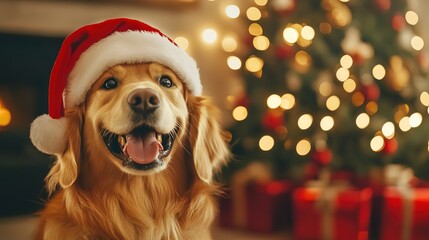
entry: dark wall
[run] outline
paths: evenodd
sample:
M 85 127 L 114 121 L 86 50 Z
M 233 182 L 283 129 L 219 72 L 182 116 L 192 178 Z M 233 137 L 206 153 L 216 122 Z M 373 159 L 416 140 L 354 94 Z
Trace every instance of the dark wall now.
M 0 99 L 11 112 L 12 118 L 11 124 L 6 127 L 0 127 L 0 217 L 33 213 L 43 207 L 43 202 L 46 197 L 43 180 L 47 173 L 52 162 L 52 158 L 37 151 L 32 145 L 29 139 L 29 127 L 33 119 L 39 115 L 47 112 L 47 98 L 49 77 L 51 69 L 62 42 L 63 38 L 46 37 L 0 33 Z

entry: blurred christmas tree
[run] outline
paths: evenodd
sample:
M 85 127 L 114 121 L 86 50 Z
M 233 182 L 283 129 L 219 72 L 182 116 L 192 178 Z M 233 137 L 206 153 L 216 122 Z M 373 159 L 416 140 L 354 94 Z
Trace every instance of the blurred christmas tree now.
M 242 73 L 244 85 L 242 93 L 228 99 L 235 121 L 230 130 L 234 140 L 234 151 L 237 161 L 228 167 L 231 172 L 253 161 L 269 162 L 276 177 L 302 178 L 317 174 L 318 167 L 327 165 L 334 170 L 349 170 L 361 175 L 367 174 L 371 167 L 394 163 L 400 163 L 412 167 L 418 175 L 429 178 L 429 155 L 428 151 L 429 129 L 428 109 L 429 103 L 429 82 L 426 76 L 428 61 L 422 51 L 424 40 L 415 32 L 415 26 L 418 22 L 418 15 L 409 9 L 405 0 L 331 0 L 309 1 L 287 0 L 255 0 L 254 5 L 245 12 L 249 35 L 245 37 L 246 53 L 237 58 L 231 56 L 227 61 L 231 68 L 243 61 Z

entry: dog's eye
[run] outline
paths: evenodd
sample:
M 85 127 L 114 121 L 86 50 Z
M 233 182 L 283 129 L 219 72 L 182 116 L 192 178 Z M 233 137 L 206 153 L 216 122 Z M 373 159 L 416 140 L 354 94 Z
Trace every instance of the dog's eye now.
M 118 83 L 117 79 L 116 79 L 112 77 L 110 78 L 109 78 L 104 82 L 102 87 L 105 89 L 109 90 L 117 87 Z
M 159 80 L 160 85 L 164 86 L 165 87 L 169 88 L 173 86 L 173 83 L 171 79 L 167 76 L 161 76 Z

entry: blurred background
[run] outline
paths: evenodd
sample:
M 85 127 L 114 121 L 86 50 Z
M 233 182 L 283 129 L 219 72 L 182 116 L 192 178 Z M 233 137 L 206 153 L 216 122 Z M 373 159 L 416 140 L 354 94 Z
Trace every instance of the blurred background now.
M 37 151 L 28 139 L 29 125 L 36 116 L 47 112 L 47 94 L 49 74 L 63 39 L 80 26 L 116 17 L 126 17 L 138 19 L 162 30 L 195 58 L 199 66 L 205 94 L 211 96 L 222 111 L 222 123 L 232 135 L 231 145 L 235 158 L 217 177 L 226 187 L 227 196 L 219 199 L 220 215 L 214 230 L 214 239 L 426 239 L 429 233 L 429 80 L 427 75 L 429 68 L 429 15 L 429 2 L 422 0 L 319 0 L 309 1 L 287 0 L 63 0 L 0 0 L 0 184 L 0 239 L 29 239 L 36 220 L 32 215 L 42 208 L 46 197 L 43 181 L 54 159 Z

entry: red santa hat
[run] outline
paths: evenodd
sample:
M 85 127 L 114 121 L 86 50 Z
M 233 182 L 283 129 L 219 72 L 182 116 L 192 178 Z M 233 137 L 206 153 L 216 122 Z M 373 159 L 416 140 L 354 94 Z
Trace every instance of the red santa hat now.
M 35 119 L 31 125 L 30 132 L 30 138 L 33 144 L 41 151 L 48 154 L 59 154 L 64 151 L 67 141 L 66 132 L 68 119 L 64 115 L 64 110 L 83 103 L 87 93 L 93 84 L 106 69 L 117 64 L 126 63 L 155 62 L 163 64 L 173 70 L 180 78 L 193 95 L 199 96 L 202 92 L 202 87 L 196 61 L 180 48 L 169 38 L 157 29 L 137 20 L 118 18 L 82 27 L 69 35 L 64 41 L 55 62 L 51 73 L 49 86 L 48 107 L 49 114 L 42 115 Z

